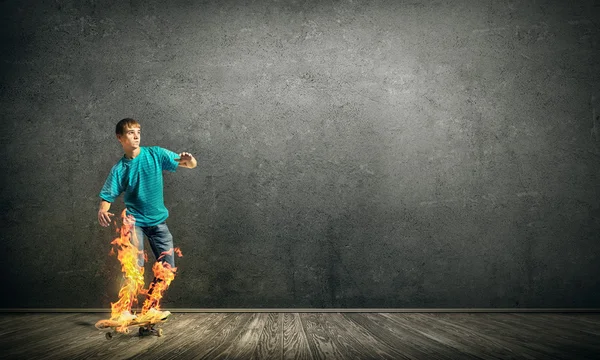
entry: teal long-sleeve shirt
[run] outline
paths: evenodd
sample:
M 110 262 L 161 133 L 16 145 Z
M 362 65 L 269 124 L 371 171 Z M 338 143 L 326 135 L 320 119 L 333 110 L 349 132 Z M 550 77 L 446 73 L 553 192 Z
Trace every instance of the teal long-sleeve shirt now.
M 157 146 L 151 147 L 140 147 L 140 154 L 133 159 L 129 159 L 124 156 L 112 168 L 100 193 L 100 198 L 111 203 L 122 193 L 124 193 L 124 200 L 127 210 L 127 215 L 133 215 L 136 221 L 135 226 L 154 226 L 163 222 L 168 218 L 169 213 L 164 204 L 163 187 L 163 170 L 175 172 L 179 164 L 175 159 L 179 157 L 177 153 Z

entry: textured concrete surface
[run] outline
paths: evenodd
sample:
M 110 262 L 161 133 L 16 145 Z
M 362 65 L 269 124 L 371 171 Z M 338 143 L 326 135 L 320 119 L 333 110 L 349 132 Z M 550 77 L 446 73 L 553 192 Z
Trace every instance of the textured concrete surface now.
M 178 259 L 179 272 L 164 302 L 171 307 L 600 307 L 600 129 L 599 4 L 593 1 L 240 1 L 5 1 L 1 2 L 0 100 L 2 168 L 0 202 L 3 285 L 0 307 L 107 307 L 116 297 L 119 268 L 115 258 L 108 255 L 114 231 L 97 225 L 98 191 L 122 151 L 114 136 L 114 124 L 126 116 L 141 120 L 144 143 L 195 154 L 199 168 L 165 174 L 165 200 L 171 214 L 168 224 L 185 257 Z M 118 214 L 124 207 L 121 199 L 112 208 Z

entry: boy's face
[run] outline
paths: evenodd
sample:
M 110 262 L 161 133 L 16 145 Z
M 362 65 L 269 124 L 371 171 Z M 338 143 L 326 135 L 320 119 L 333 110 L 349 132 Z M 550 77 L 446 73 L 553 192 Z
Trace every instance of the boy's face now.
M 117 137 L 119 141 L 122 145 L 124 149 L 134 149 L 139 148 L 140 145 L 141 131 L 140 127 L 129 127 L 125 129 L 123 136 L 120 133 Z

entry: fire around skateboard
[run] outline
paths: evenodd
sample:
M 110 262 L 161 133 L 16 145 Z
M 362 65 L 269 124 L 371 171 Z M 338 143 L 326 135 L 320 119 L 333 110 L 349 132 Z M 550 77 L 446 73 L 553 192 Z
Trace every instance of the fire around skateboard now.
M 163 335 L 163 330 L 156 325 L 165 322 L 171 313 L 165 310 L 161 318 L 156 318 L 144 319 L 143 316 L 139 319 L 135 319 L 123 323 L 115 320 L 107 319 L 100 320 L 95 324 L 96 328 L 101 330 L 110 328 L 112 330 L 105 334 L 106 338 L 110 340 L 117 331 L 117 327 L 126 326 L 123 333 L 129 333 L 129 327 L 139 326 L 139 335 L 144 336 L 153 334 L 159 337 Z

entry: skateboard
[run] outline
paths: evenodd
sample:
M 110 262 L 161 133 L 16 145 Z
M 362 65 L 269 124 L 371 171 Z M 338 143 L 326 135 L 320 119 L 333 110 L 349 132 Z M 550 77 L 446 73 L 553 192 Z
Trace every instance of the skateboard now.
M 161 318 L 156 318 L 156 317 L 148 319 L 135 319 L 124 322 L 108 319 L 99 320 L 95 325 L 95 327 L 100 330 L 107 329 L 112 329 L 105 334 L 106 339 L 111 340 L 114 334 L 118 333 L 117 328 L 125 326 L 123 333 L 130 333 L 129 327 L 139 326 L 139 335 L 144 336 L 153 334 L 159 337 L 163 336 L 163 330 L 157 325 L 165 322 L 171 314 L 170 312 L 166 311 Z

